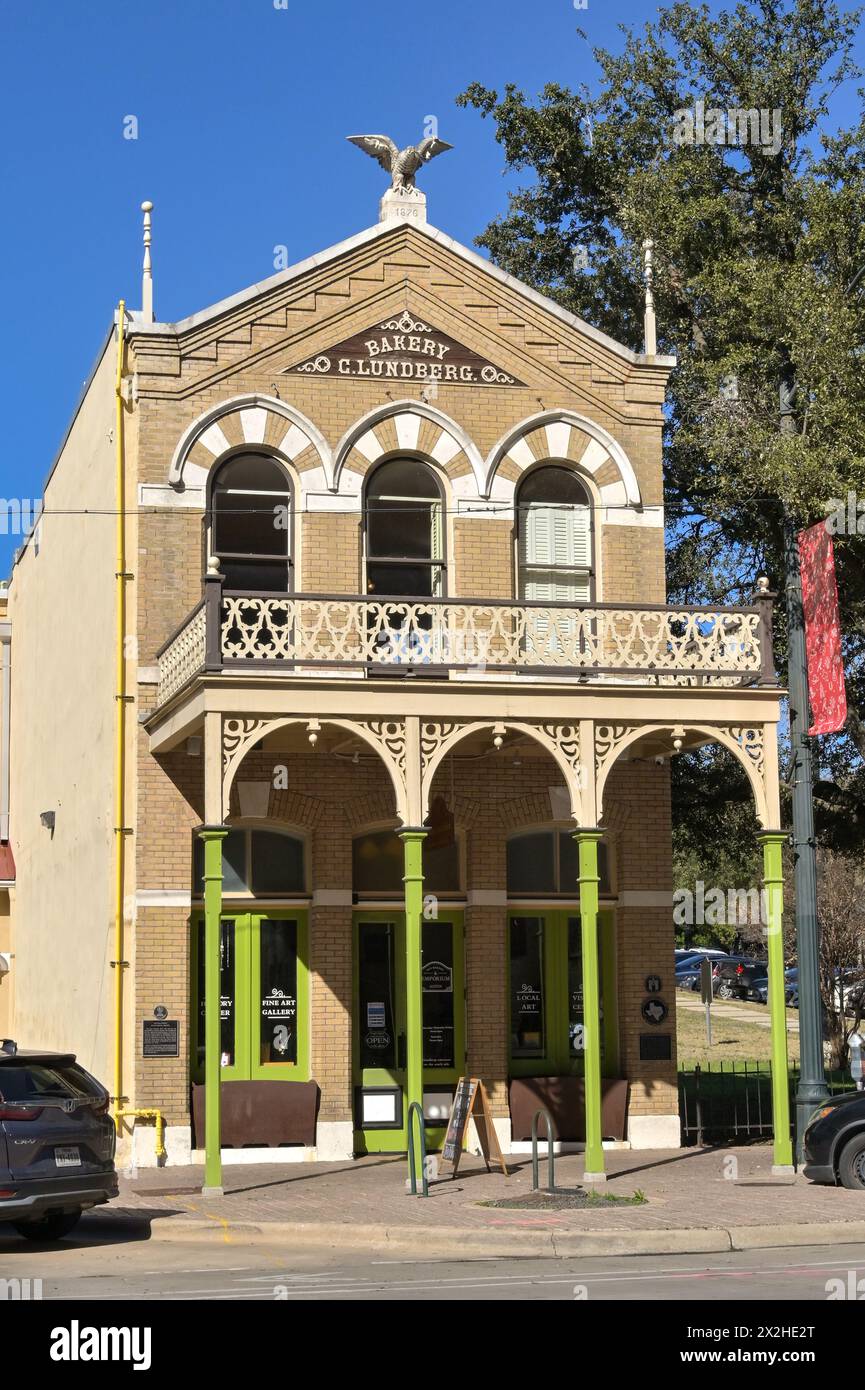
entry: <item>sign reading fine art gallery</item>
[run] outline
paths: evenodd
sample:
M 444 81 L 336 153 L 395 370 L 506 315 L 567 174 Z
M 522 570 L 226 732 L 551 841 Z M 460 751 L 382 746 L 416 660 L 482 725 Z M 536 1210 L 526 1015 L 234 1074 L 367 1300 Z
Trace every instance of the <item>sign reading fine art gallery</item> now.
M 473 351 L 405 311 L 400 317 L 385 321 L 288 370 L 288 374 L 319 376 L 384 379 L 460 385 L 523 386 L 521 382 Z

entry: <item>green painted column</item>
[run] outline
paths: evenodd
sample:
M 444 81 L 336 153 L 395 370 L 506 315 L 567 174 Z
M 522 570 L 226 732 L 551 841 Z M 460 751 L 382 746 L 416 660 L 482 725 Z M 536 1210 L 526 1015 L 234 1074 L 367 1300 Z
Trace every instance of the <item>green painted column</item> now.
M 205 960 L 205 1093 L 206 1110 L 205 1131 L 205 1162 L 204 1195 L 222 1195 L 222 1186 L 220 1113 L 221 1109 L 220 944 L 222 901 L 222 843 L 227 833 L 225 827 L 201 827 L 199 834 L 204 844 Z
M 586 1139 L 584 1180 L 605 1181 L 601 1111 L 601 1027 L 598 926 L 598 901 L 599 891 L 598 846 L 604 832 L 597 829 L 581 829 L 574 833 L 579 855 L 579 883 L 583 984 L 585 1119 Z
M 774 1165 L 776 1169 L 792 1170 L 793 1160 L 790 1126 L 790 1115 L 784 962 L 783 923 L 783 870 L 782 847 L 790 839 L 786 831 L 765 831 L 758 834 L 758 843 L 762 844 L 764 867 L 763 874 L 767 908 L 768 1004 L 770 1016 L 774 1145 Z
M 407 1121 L 409 1105 L 415 1101 L 423 1105 L 422 981 L 423 866 L 422 861 L 422 846 L 428 832 L 424 829 L 407 828 L 399 832 L 404 848 L 404 885 L 406 964 L 406 999 L 407 1061 L 405 1107 Z M 417 1166 L 416 1178 L 422 1177 L 419 1144 L 416 1148 Z

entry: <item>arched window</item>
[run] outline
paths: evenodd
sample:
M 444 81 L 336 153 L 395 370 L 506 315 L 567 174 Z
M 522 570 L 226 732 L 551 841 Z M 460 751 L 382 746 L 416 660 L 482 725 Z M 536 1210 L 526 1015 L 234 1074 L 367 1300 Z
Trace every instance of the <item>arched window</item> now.
M 515 833 L 507 839 L 507 891 L 509 897 L 531 896 L 576 898 L 578 894 L 579 867 L 577 847 L 570 830 L 541 829 Z M 602 896 L 609 895 L 612 891 L 609 856 L 606 840 L 598 844 L 599 890 Z
M 291 589 L 291 485 L 281 465 L 274 459 L 262 454 L 248 453 L 234 456 L 218 467 L 212 482 L 210 550 L 220 559 L 225 589 L 285 593 Z
M 556 464 L 548 464 L 530 471 L 518 490 L 518 511 L 519 596 L 529 601 L 586 603 L 591 601 L 593 573 L 591 503 L 587 490 L 572 470 Z
M 404 894 L 404 855 L 402 843 L 394 830 L 370 831 L 357 836 L 353 839 L 353 891 L 359 895 L 402 898 Z M 438 846 L 431 835 L 423 841 L 422 856 L 425 891 L 442 895 L 460 893 L 462 882 L 460 846 L 457 837 Z
M 366 489 L 366 569 L 367 591 L 371 596 L 435 597 L 444 593 L 443 499 L 438 482 L 432 470 L 420 460 L 395 457 L 375 468 Z

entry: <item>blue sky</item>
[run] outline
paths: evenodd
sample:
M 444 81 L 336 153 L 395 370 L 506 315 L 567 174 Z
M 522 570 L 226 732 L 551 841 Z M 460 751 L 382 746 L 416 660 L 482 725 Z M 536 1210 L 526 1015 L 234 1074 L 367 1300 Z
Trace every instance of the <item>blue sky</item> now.
M 507 203 L 503 159 L 490 122 L 455 106 L 454 97 L 473 79 L 500 88 L 509 80 L 533 95 L 550 79 L 576 86 L 594 78 L 594 66 L 578 25 L 596 42 L 617 48 L 619 22 L 641 25 L 657 11 L 631 0 L 591 0 L 579 11 L 570 0 L 443 0 L 415 5 L 399 0 L 289 0 L 283 10 L 269 0 L 2 0 L 0 43 L 5 59 L 0 108 L 4 138 L 0 175 L 5 196 L 0 224 L 0 280 L 6 341 L 17 346 L 4 368 L 6 437 L 0 461 L 0 497 L 37 497 L 119 298 L 140 305 L 141 200 L 153 200 L 155 308 L 159 319 L 176 320 L 274 272 L 274 246 L 285 245 L 292 263 L 375 222 L 384 172 L 344 140 L 349 133 L 385 132 L 404 144 L 420 137 L 425 116 L 436 115 L 441 136 L 456 146 L 423 174 L 431 222 L 468 244 Z M 7 573 L 16 539 L 0 535 L 0 574 Z M 124 139 L 124 119 L 137 117 L 138 139 Z

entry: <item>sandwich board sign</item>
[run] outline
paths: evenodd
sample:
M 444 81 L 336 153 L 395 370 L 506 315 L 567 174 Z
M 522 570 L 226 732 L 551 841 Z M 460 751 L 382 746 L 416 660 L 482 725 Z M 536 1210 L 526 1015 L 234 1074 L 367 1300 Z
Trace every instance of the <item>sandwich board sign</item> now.
M 456 1175 L 464 1147 L 469 1119 L 474 1121 L 486 1167 L 489 1171 L 491 1155 L 501 1166 L 504 1175 L 508 1176 L 508 1169 L 501 1151 L 493 1123 L 488 1097 L 481 1078 L 460 1077 L 455 1091 L 438 1165 L 438 1175 L 443 1177 L 445 1165 L 452 1166 L 452 1177 Z

